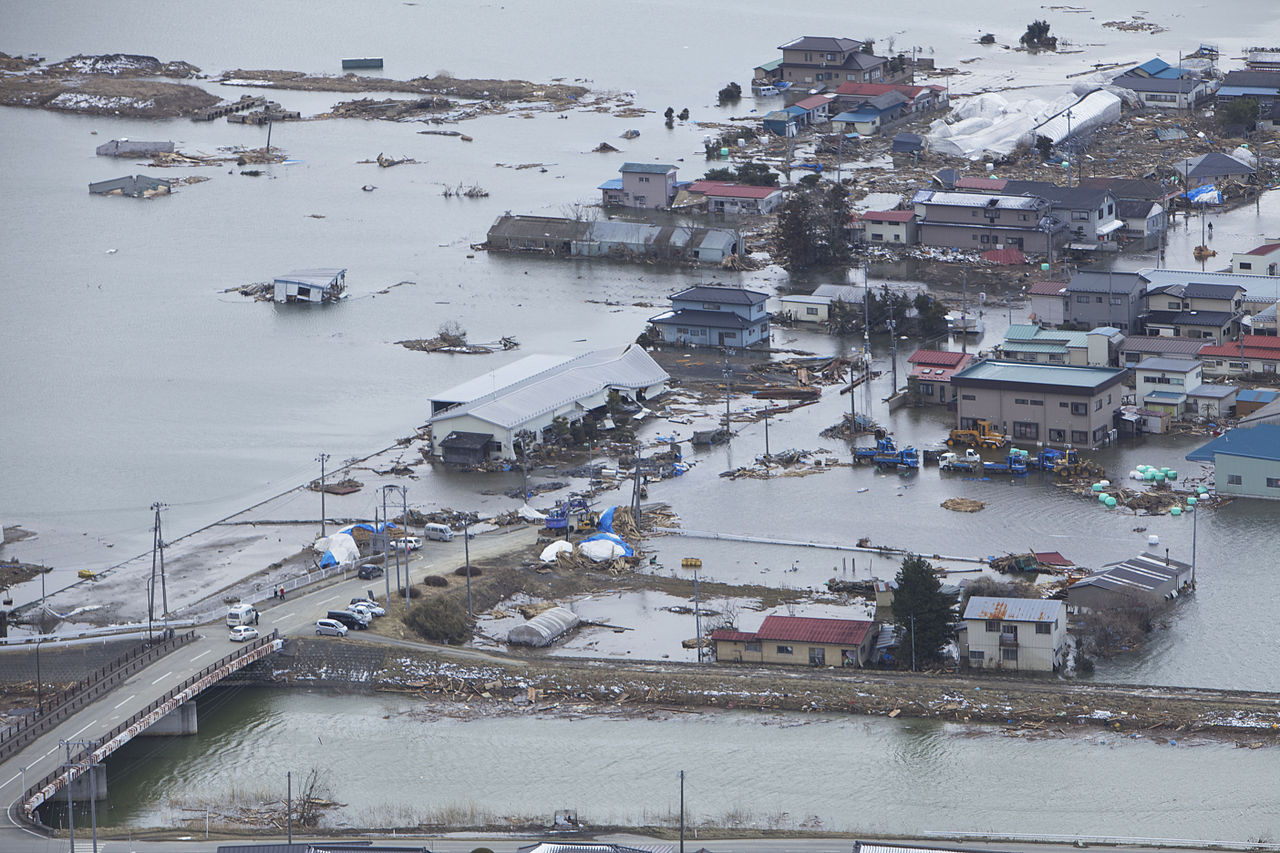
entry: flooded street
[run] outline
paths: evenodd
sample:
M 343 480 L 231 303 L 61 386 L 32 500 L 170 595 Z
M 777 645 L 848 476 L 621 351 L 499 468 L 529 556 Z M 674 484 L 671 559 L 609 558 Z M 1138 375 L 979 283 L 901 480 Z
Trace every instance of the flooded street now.
M 149 8 L 144 23 L 84 0 L 57 6 L 0 0 L 9 53 L 39 52 L 53 62 L 77 53 L 134 52 L 190 61 L 212 74 L 239 67 L 338 73 L 342 56 L 384 55 L 389 78 L 448 72 L 459 77 L 578 81 L 598 92 L 633 92 L 645 116 L 621 118 L 580 105 L 561 114 L 513 109 L 455 125 L 475 141 L 419 134 L 423 124 L 338 119 L 276 123 L 270 140 L 291 158 L 247 177 L 234 168 L 156 169 L 93 155 L 110 138 L 172 139 L 183 152 L 266 144 L 267 128 L 213 122 L 139 121 L 0 107 L 1 187 L 11 204 L 0 261 L 1 436 L 0 521 L 37 532 L 2 555 L 51 564 L 50 590 L 74 582 L 78 568 L 109 568 L 151 547 L 152 502 L 166 502 L 165 537 L 172 540 L 318 476 L 317 452 L 339 463 L 389 446 L 427 422 L 431 394 L 532 353 L 574 354 L 633 341 L 671 293 L 704 281 L 775 291 L 792 283 L 778 267 L 745 273 L 491 254 L 471 249 L 502 213 L 567 216 L 628 160 L 676 163 L 683 181 L 705 173 L 701 122 L 766 113 L 777 99 L 716 107 L 715 91 L 776 56 L 779 42 L 805 33 L 874 38 L 883 50 L 917 51 L 959 72 L 933 81 L 960 93 L 1051 84 L 1058 92 L 1099 64 L 1174 58 L 1208 41 L 1233 58 L 1247 45 L 1280 43 L 1274 0 L 1174 1 L 1144 14 L 1167 31 L 1151 34 L 1099 26 L 1138 14 L 1117 1 L 1080 9 L 973 0 L 961 14 L 950 0 L 866 9 L 836 25 L 826 9 L 787 10 L 761 0 L 634 4 L 616 12 L 565 0 L 536 4 L 404 3 L 368 10 L 326 0 L 267 6 L 241 16 L 207 0 Z M 281 796 L 285 771 L 324 770 L 339 808 L 331 823 L 370 826 L 524 816 L 546 823 L 555 809 L 576 808 L 587 823 L 670 822 L 682 768 L 695 820 L 715 826 L 901 832 L 949 829 L 1249 840 L 1279 837 L 1274 748 L 1251 750 L 1220 742 L 1164 744 L 1097 733 L 1083 738 L 1021 738 L 956 723 L 721 713 L 633 719 L 545 717 L 429 718 L 413 699 L 240 689 L 201 697 L 199 737 L 135 740 L 110 760 L 111 802 L 98 819 L 117 826 L 170 825 L 234 794 Z M 685 578 L 681 557 L 702 557 L 706 581 L 818 589 L 830 577 L 892 577 L 899 560 L 846 550 L 860 539 L 946 558 L 1055 550 L 1090 568 L 1135 555 L 1153 534 L 1175 559 L 1188 560 L 1196 524 L 1198 591 L 1163 619 L 1144 650 L 1099 663 L 1096 680 L 1280 690 L 1275 503 L 1240 501 L 1177 519 L 1109 512 L 1035 474 L 1019 479 L 840 467 L 810 476 L 728 481 L 718 476 L 765 453 L 764 423 L 745 423 L 729 445 L 690 452 L 691 473 L 650 487 L 650 500 L 670 503 L 685 529 L 832 545 L 818 549 L 671 536 L 652 541 L 661 573 Z M 692 617 L 661 609 L 690 602 L 657 592 L 636 600 L 598 596 L 579 612 L 618 623 L 645 615 L 643 640 L 606 631 L 582 636 L 556 653 L 624 657 L 632 646 L 686 661 L 692 653 L 658 638 L 693 636 Z M 406 481 L 411 508 L 509 509 L 518 473 L 472 475 L 420 465 Z M 941 409 L 902 409 L 890 419 L 883 400 L 892 390 L 889 341 L 873 341 L 877 380 L 857 390 L 853 404 L 891 427 L 900 445 L 937 447 L 952 419 Z M 275 306 L 224 291 L 302 267 L 346 267 L 350 299 L 334 306 Z M 847 462 L 848 443 L 818 437 L 851 403 L 830 386 L 820 403 L 770 420 L 770 450 L 827 448 Z M 1280 193 L 1213 218 L 1216 268 L 1280 230 Z M 1204 437 L 1150 437 L 1093 454 L 1117 479 L 1139 463 L 1171 466 L 1193 481 L 1205 472 L 1184 458 Z M 486 356 L 413 353 L 395 342 L 434 336 L 443 322 L 458 322 L 476 343 L 514 335 L 521 349 Z M 87 195 L 87 183 L 134 173 L 211 178 L 147 202 Z M 846 354 L 862 341 L 778 328 L 775 345 L 822 355 Z M 203 80 L 218 95 L 265 94 L 311 116 L 347 94 L 224 88 Z M 1064 50 L 1036 56 L 1007 49 L 1032 17 L 1048 15 Z M 992 301 L 978 348 L 990 348 L 1028 309 Z M 1172 231 L 1163 266 L 1191 268 L 1199 220 Z M 375 488 L 330 503 L 329 515 L 374 516 Z M 633 45 L 619 49 L 618 26 L 660 19 L 671 21 Z M 319 516 L 309 494 L 280 504 L 298 522 Z M 953 495 L 985 501 L 981 513 L 955 514 L 939 505 Z M 643 437 L 688 436 L 694 427 L 652 422 Z M 382 154 L 419 160 L 392 170 L 357 162 Z M 444 187 L 479 184 L 488 198 L 443 198 Z M 880 268 L 871 277 L 914 288 L 930 283 Z M 1159 265 L 1152 253 L 1118 258 L 1118 270 Z M 898 385 L 904 385 L 913 341 L 899 341 Z M 666 107 L 690 108 L 691 122 L 662 126 Z M 1041 783 L 1033 797 L 1010 790 L 1025 779 Z M 973 43 L 986 30 L 998 35 L 996 48 Z M 734 397 L 731 409 L 764 405 Z M 607 140 L 618 154 L 591 152 Z
M 97 813 L 104 825 L 150 826 L 193 815 L 202 826 L 204 806 L 216 808 L 237 792 L 259 791 L 282 797 L 286 769 L 298 780 L 313 767 L 321 769 L 333 798 L 345 805 L 328 816 L 332 825 L 411 826 L 447 815 L 487 818 L 525 817 L 546 824 L 556 809 L 573 808 L 587 824 L 671 824 L 678 813 L 677 771 L 686 770 L 686 802 L 691 825 L 907 833 L 935 830 L 1054 833 L 1244 840 L 1274 837 L 1280 828 L 1274 797 L 1275 749 L 1243 750 L 1230 743 L 1181 741 L 1174 745 L 1098 732 L 1078 737 L 1008 737 L 991 728 L 921 721 L 723 712 L 663 715 L 650 719 L 515 717 L 464 720 L 430 717 L 412 698 L 346 697 L 265 690 L 216 691 L 201 703 L 198 737 L 134 741 L 108 761 L 112 803 Z M 1024 796 L 1012 813 L 1007 782 L 1038 779 L 1058 796 Z M 1004 783 L 966 786 L 964 781 L 984 774 Z

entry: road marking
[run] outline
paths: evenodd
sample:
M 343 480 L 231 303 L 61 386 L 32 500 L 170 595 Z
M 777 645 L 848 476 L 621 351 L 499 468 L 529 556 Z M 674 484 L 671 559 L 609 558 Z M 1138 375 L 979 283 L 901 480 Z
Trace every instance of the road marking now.
M 322 604 L 326 604 L 333 601 L 337 600 L 341 595 L 335 595 L 331 597 L 320 602 Z
M 4 787 L 8 785 L 23 774 L 21 773 L 16 774 L 8 780 L 0 785 L 0 787 Z
M 172 670 L 159 677 L 151 682 L 152 685 L 154 685 L 168 677 L 173 674 Z
M 275 618 L 281 620 L 294 617 L 297 612 L 291 611 L 292 612 L 281 614 Z
M 214 650 L 209 649 L 189 659 L 192 663 L 209 654 Z
M 55 746 L 45 753 L 40 759 L 42 760 L 47 757 L 59 748 Z
M 133 694 L 114 706 L 112 710 L 119 709 L 123 705 L 135 698 L 136 698 L 136 694 Z
M 77 736 L 99 721 L 95 720 L 87 724 L 79 730 L 71 735 L 71 739 Z

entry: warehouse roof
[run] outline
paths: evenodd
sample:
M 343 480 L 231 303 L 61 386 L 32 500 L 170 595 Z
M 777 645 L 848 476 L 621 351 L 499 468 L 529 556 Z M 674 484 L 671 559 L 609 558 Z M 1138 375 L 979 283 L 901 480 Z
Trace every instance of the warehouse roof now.
M 1038 364 L 1028 364 L 991 360 L 984 360 L 971 365 L 953 377 L 955 381 L 1002 382 L 1017 384 L 1029 384 L 1088 389 L 1097 389 L 1120 381 L 1128 371 L 1124 368 L 1090 367 Z
M 1071 585 L 1070 589 L 1083 586 L 1093 586 L 1109 590 L 1132 590 L 1153 591 L 1170 582 L 1175 582 L 1179 574 L 1191 572 L 1191 565 L 1179 561 L 1158 557 L 1148 552 L 1127 560 L 1106 565 L 1103 569 L 1088 576 Z
M 1185 456 L 1190 461 L 1214 462 L 1216 454 L 1229 455 L 1271 461 L 1280 461 L 1280 425 L 1268 423 L 1260 423 L 1255 426 L 1232 429 Z
M 550 368 L 432 417 L 432 424 L 468 415 L 504 428 L 511 429 L 572 402 L 590 397 L 611 387 L 637 390 L 664 383 L 670 378 L 643 349 L 635 344 L 624 347 L 599 350 L 565 360 Z

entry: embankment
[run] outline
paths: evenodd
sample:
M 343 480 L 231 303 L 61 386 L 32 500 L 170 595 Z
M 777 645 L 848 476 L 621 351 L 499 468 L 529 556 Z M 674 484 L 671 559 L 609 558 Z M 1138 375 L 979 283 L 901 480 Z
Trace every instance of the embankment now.
M 653 709 L 729 708 L 897 716 L 996 724 L 1065 735 L 1102 728 L 1174 738 L 1193 732 L 1227 737 L 1251 744 L 1272 743 L 1280 734 L 1280 694 L 1035 679 L 998 678 L 856 670 L 763 668 L 741 665 L 652 663 L 507 657 L 460 649 L 356 640 L 290 640 L 284 652 L 243 669 L 228 684 L 408 692 L 435 700 L 465 700 L 471 714 L 550 712 L 561 706 L 580 714 L 589 705 L 604 713 L 646 712 Z

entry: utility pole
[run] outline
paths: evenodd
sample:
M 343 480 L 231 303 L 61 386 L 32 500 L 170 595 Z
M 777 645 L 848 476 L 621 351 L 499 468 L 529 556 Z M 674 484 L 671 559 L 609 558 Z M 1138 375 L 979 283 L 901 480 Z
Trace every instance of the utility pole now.
M 469 559 L 469 519 L 465 514 L 463 518 L 464 538 L 464 553 L 466 576 L 467 600 L 469 617 L 474 621 L 474 614 L 472 598 L 471 581 L 471 569 Z M 566 514 L 566 532 L 567 530 L 567 512 Z
M 88 782 L 93 853 L 98 853 L 96 814 L 96 806 L 95 769 L 98 765 L 93 753 L 98 747 L 97 741 L 74 741 L 68 740 L 60 742 L 65 745 L 67 758 L 64 766 L 67 771 L 67 793 L 70 849 L 71 853 L 75 852 L 73 798 L 71 790 L 73 778 L 71 774 L 72 769 L 84 768 L 88 775 Z M 71 752 L 72 745 L 84 749 L 84 762 L 72 762 Z
M 769 441 L 769 422 L 770 408 L 767 406 L 764 410 L 764 429 L 765 457 L 766 466 L 770 458 Z
M 698 573 L 697 568 L 694 568 L 695 616 L 695 623 L 697 644 L 696 653 L 698 662 L 702 663 L 702 653 L 703 639 L 700 624 L 700 601 L 698 581 Z
M 915 627 L 915 616 L 913 612 L 910 616 L 911 632 L 911 636 L 912 640 L 911 644 L 912 648 L 912 671 L 916 672 L 916 650 Z
M 326 472 L 325 466 L 327 461 L 330 457 L 327 453 L 321 452 L 316 458 L 321 467 L 320 489 L 321 509 L 321 539 L 326 536 L 325 484 Z
M 69 847 L 70 853 L 75 853 L 74 807 L 71 781 L 69 777 L 66 787 L 67 795 L 68 823 L 69 829 Z M 69 774 L 71 766 L 71 741 L 62 741 L 66 749 L 66 766 Z
M 729 350 L 725 349 L 725 361 L 722 373 L 726 384 L 725 407 L 725 429 L 730 440 L 732 435 L 731 424 L 730 403 L 731 399 L 733 370 L 729 363 Z
M 892 382 L 891 397 L 897 394 L 898 390 L 897 379 L 897 347 L 896 324 L 893 317 L 893 306 L 891 300 L 889 303 L 889 316 L 888 325 L 891 341 L 891 366 Z
M 162 616 L 164 623 L 166 638 L 168 627 L 167 590 L 165 578 L 163 549 L 164 545 L 162 534 L 161 511 L 167 508 L 167 504 L 156 502 L 150 506 L 154 513 L 153 544 L 153 561 L 148 613 L 148 635 L 151 640 L 151 624 L 153 619 L 154 603 L 154 591 L 158 559 L 158 565 L 162 596 Z
M 684 843 L 685 827 L 684 785 L 685 771 L 679 771 L 680 789 L 680 853 L 685 853 Z
M 384 579 L 385 599 L 386 605 L 389 609 L 391 603 L 390 578 L 386 571 L 386 567 L 385 550 L 384 549 L 383 571 Z M 375 530 L 379 529 L 378 517 L 377 519 L 378 509 L 375 505 Z M 382 531 L 379 535 L 385 536 L 385 517 L 383 517 Z
M 291 770 L 286 773 L 287 779 L 287 821 L 288 843 L 292 845 L 292 824 L 293 826 L 292 816 L 291 775 Z
M 967 353 L 967 266 L 962 272 L 962 306 L 960 328 L 960 333 L 962 345 L 962 353 Z

